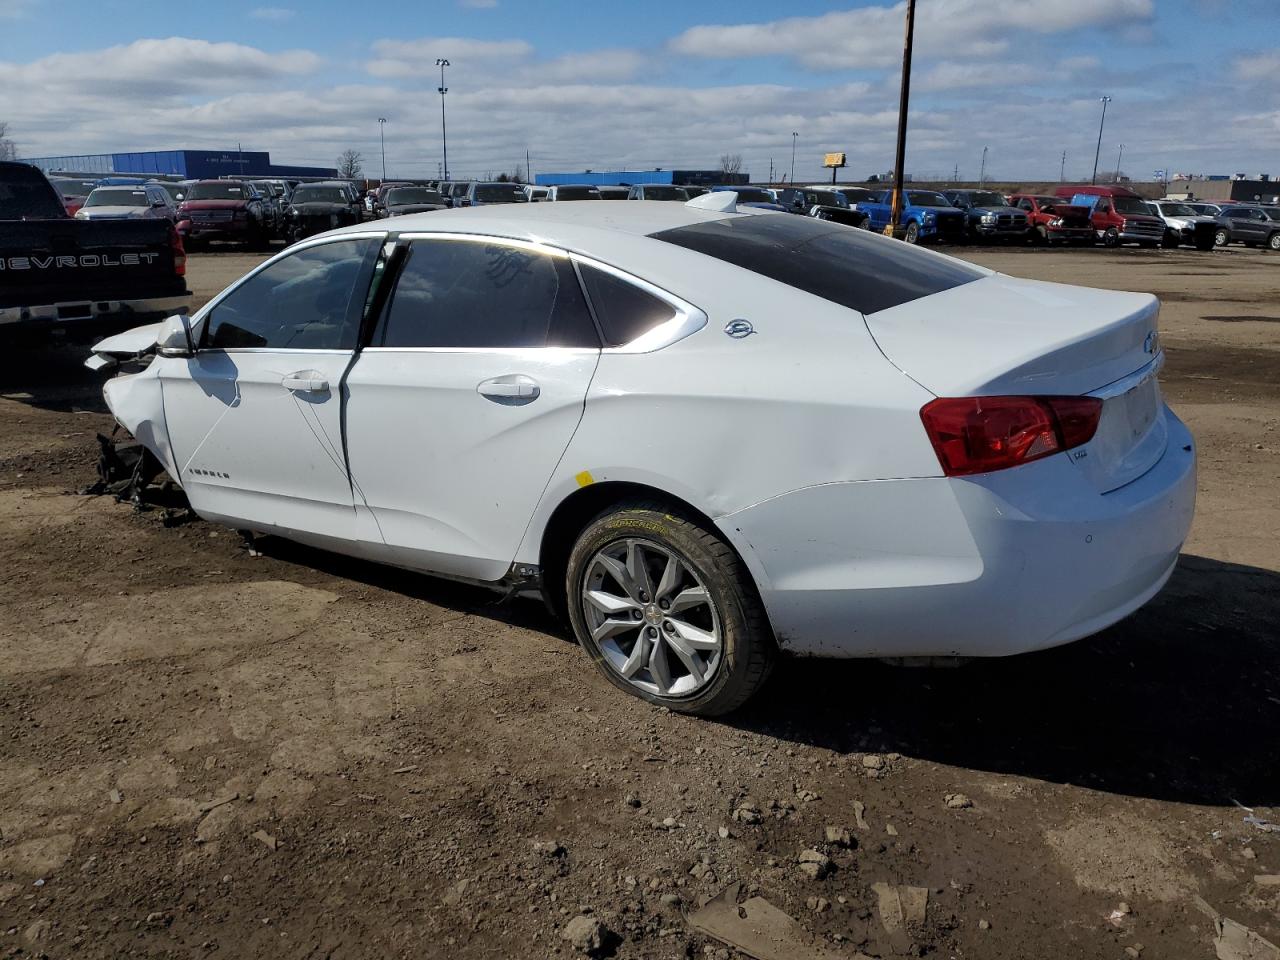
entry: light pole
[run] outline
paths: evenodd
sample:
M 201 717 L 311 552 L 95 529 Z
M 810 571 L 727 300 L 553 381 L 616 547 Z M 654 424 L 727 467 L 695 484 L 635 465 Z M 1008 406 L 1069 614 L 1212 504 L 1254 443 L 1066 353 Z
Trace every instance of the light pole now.
M 984 145 L 980 167 L 979 187 L 983 186 L 985 182 L 985 162 L 988 151 L 988 147 Z
M 385 135 L 385 123 L 388 121 L 383 117 L 379 117 L 378 122 L 380 126 L 381 154 L 382 158 L 382 180 L 385 182 L 387 174 L 386 173 Z
M 792 149 L 790 183 L 794 186 L 795 176 L 795 155 L 796 143 L 798 136 L 797 131 L 792 133 L 793 140 Z
M 1065 182 L 1065 169 L 1066 151 L 1064 150 L 1062 154 L 1061 160 L 1060 173 L 1060 182 Z
M 1095 162 L 1091 184 L 1096 184 L 1097 169 L 1100 153 L 1100 149 L 1107 106 L 1112 99 L 1109 95 L 1099 98 L 1102 105 L 1102 110 L 1098 138 L 1095 154 Z
M 447 161 L 447 130 L 445 116 L 445 99 L 448 89 L 445 85 L 445 68 L 450 66 L 450 62 L 443 58 L 437 58 L 436 65 L 440 67 L 441 77 L 441 82 L 438 90 L 441 96 L 442 142 L 444 179 L 449 180 L 449 171 Z
M 1114 182 L 1119 183 L 1120 179 L 1121 160 L 1123 153 L 1124 145 L 1122 142 L 1119 146 Z

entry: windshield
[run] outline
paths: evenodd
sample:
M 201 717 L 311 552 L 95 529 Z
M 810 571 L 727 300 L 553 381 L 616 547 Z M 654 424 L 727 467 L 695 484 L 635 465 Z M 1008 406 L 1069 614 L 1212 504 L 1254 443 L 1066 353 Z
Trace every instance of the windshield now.
M 521 187 L 515 184 L 483 184 L 477 186 L 475 190 L 475 199 L 483 203 L 520 202 L 527 202 L 528 198 Z
M 556 200 L 577 200 L 600 199 L 600 193 L 598 189 L 594 187 L 558 187 L 556 193 Z
M 243 184 L 236 182 L 221 182 L 213 182 L 197 183 L 192 185 L 187 195 L 187 200 L 242 200 L 247 198 L 249 192 Z
M 1167 216 L 1186 217 L 1198 215 L 1193 209 L 1185 204 L 1177 203 L 1166 203 L 1157 205 L 1163 214 Z
M 872 191 L 861 188 L 846 188 L 836 191 L 842 194 L 851 204 L 864 200 L 872 199 L 875 195 Z
M 844 195 L 836 191 L 812 191 L 810 194 L 813 204 L 820 205 L 835 206 L 843 208 L 847 208 L 849 205 Z
M 85 203 L 84 207 L 106 206 L 148 207 L 149 203 L 145 191 L 126 188 L 98 188 L 91 193 Z
M 348 196 L 342 188 L 336 187 L 311 187 L 301 186 L 295 191 L 292 204 L 318 203 L 344 204 L 348 202 Z
M 944 196 L 938 193 L 921 191 L 907 191 L 908 205 L 913 206 L 936 207 L 951 207 L 952 205 Z M 885 202 L 891 202 L 892 192 L 890 191 L 886 196 Z
M 443 199 L 437 191 L 421 188 L 398 188 L 388 191 L 385 202 L 389 205 L 420 204 L 443 204 Z
M 1124 214 L 1143 214 L 1150 215 L 1150 212 L 1146 205 L 1145 201 L 1137 198 L 1125 197 L 1114 197 L 1113 202 L 1115 211 Z
M 63 197 L 87 197 L 96 187 L 96 181 L 62 180 L 50 181 Z
M 974 206 L 981 207 L 1002 207 L 1007 205 L 1003 196 L 993 192 L 975 192 L 969 195 L 971 202 Z
M 681 201 L 688 199 L 688 194 L 684 189 L 672 186 L 644 186 L 643 191 L 643 198 L 647 200 L 672 201 Z

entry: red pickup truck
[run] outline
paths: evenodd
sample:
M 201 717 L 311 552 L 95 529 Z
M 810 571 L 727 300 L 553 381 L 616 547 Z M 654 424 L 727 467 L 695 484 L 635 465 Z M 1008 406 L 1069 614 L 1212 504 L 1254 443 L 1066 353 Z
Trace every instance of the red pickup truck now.
M 1055 189 L 1055 196 L 1073 205 L 1091 208 L 1091 223 L 1098 237 L 1106 246 L 1117 246 L 1123 243 L 1135 243 L 1144 247 L 1158 247 L 1165 237 L 1165 224 L 1161 219 L 1151 215 L 1142 196 L 1125 187 L 1116 185 L 1064 185 Z
M 1080 243 L 1093 244 L 1097 238 L 1091 222 L 1091 212 L 1088 207 L 1072 205 L 1060 198 L 1044 196 L 1016 194 L 1009 198 L 1010 204 L 1026 212 L 1030 224 L 1033 243 Z

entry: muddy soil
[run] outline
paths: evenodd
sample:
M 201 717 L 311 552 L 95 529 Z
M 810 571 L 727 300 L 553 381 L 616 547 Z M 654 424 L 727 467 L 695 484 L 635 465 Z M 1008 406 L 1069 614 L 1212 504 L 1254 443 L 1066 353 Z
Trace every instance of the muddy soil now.
M 1243 819 L 1280 820 L 1280 256 L 1254 252 L 1039 251 L 990 248 L 963 254 L 1008 273 L 1161 295 L 1166 397 L 1199 438 L 1199 515 L 1177 572 L 1163 595 L 1124 623 L 1061 650 L 950 669 L 904 669 L 873 663 L 784 662 L 753 706 L 718 723 L 686 718 L 619 696 L 540 606 L 270 540 L 251 558 L 232 532 L 198 521 L 165 526 L 162 513 L 75 494 L 94 479 L 95 433 L 110 428 L 97 379 L 79 367 L 82 349 L 9 352 L 0 365 L 0 957 L 468 958 L 581 956 L 560 932 L 583 913 L 608 928 L 604 952 L 623 958 L 730 957 L 719 944 L 693 932 L 683 914 L 735 880 L 792 914 L 837 955 L 1003 958 L 1213 958 L 1212 927 L 1193 897 L 1280 943 L 1280 887 L 1253 879 L 1280 873 L 1280 837 Z M 872 883 L 927 887 L 926 920 L 901 937 L 885 933 Z M 254 255 L 215 252 L 189 261 L 199 303 L 259 259 Z M 808 848 L 830 857 L 830 872 L 815 880 L 797 866 Z

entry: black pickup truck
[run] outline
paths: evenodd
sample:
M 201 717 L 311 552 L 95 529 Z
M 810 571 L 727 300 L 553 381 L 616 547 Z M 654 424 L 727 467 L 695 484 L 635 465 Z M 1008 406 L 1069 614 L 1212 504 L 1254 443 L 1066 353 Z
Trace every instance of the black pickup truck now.
M 186 257 L 181 240 L 171 221 L 158 219 L 80 221 L 69 217 L 59 195 L 38 168 L 18 162 L 0 162 L 0 342 L 33 339 L 52 333 L 79 337 L 96 336 L 188 310 L 190 297 L 185 278 Z

